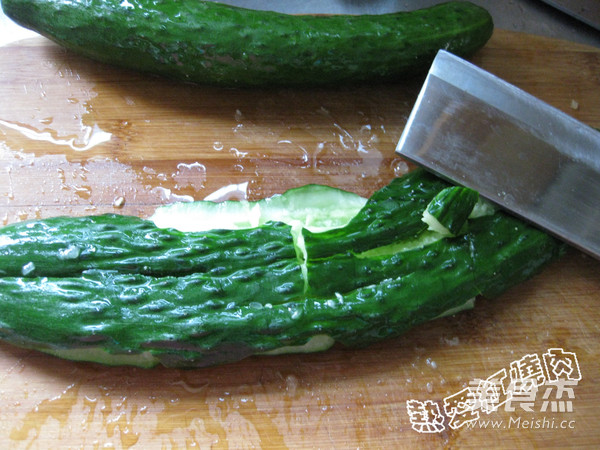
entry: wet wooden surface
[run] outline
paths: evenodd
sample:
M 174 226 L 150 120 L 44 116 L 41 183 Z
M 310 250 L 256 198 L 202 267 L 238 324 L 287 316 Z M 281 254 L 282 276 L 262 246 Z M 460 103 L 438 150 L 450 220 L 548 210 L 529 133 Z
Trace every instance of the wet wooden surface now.
M 239 363 L 200 370 L 113 368 L 70 362 L 0 343 L 0 439 L 10 448 L 355 448 L 510 447 L 599 446 L 600 386 L 599 339 L 600 263 L 572 250 L 566 257 L 547 268 L 542 274 L 494 300 L 479 300 L 474 310 L 428 324 L 405 335 L 361 350 L 335 349 L 322 354 L 251 358 Z M 261 198 L 305 183 L 324 183 L 367 195 L 410 167 L 393 153 L 422 80 L 393 85 L 331 89 L 285 89 L 242 91 L 184 85 L 120 70 L 82 59 L 38 37 L 0 46 L 0 224 L 36 217 L 95 214 L 109 211 L 146 216 L 159 204 L 192 199 Z M 565 42 L 498 30 L 488 45 L 472 61 L 590 125 L 600 127 L 600 50 Z M 532 406 L 521 401 L 480 418 L 503 422 L 453 429 L 446 414 L 440 433 L 417 433 L 407 410 L 407 400 L 432 401 L 444 414 L 444 400 L 465 389 L 473 379 L 484 379 L 536 355 L 541 359 L 550 347 L 575 353 L 582 377 L 562 399 L 571 411 L 551 411 L 560 400 L 541 385 Z

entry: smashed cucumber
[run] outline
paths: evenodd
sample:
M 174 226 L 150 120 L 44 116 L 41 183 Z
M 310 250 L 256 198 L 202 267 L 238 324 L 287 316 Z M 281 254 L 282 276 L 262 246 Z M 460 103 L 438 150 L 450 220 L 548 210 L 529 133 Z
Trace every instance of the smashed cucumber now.
M 8 342 L 66 358 L 115 365 L 198 367 L 237 361 L 248 356 L 325 350 L 335 344 L 354 348 L 400 334 L 421 323 L 471 307 L 477 295 L 495 296 L 533 275 L 565 250 L 560 242 L 524 222 L 486 204 L 472 190 L 453 186 L 421 169 L 395 179 L 367 199 L 336 189 L 311 184 L 258 202 L 199 202 L 159 207 L 151 220 L 111 214 L 82 218 L 62 217 L 21 222 L 0 229 L 0 255 L 16 254 L 13 265 L 3 262 L 0 284 L 0 337 Z M 455 231 L 448 233 L 422 220 L 428 210 Z M 197 266 L 195 248 L 198 242 L 212 258 Z M 207 230 L 206 223 L 221 223 L 227 217 L 231 229 Z M 157 248 L 155 236 L 167 236 Z M 310 232 L 305 226 L 310 223 L 320 224 Z M 22 271 L 32 261 L 35 269 Z M 142 245 L 147 234 L 150 245 Z M 272 237 L 272 248 L 264 242 Z
M 359 195 L 333 187 L 323 185 L 309 184 L 287 190 L 284 195 L 276 195 L 255 201 L 242 200 L 215 202 L 208 201 L 175 203 L 159 207 L 150 218 L 158 227 L 174 227 L 182 231 L 205 231 L 218 228 L 223 229 L 246 229 L 260 226 L 270 222 L 282 222 L 292 226 L 300 226 L 315 232 L 345 226 L 362 208 L 368 200 Z
M 67 218 L 55 217 L 38 221 L 29 221 L 12 224 L 3 228 L 0 239 L 0 276 L 61 276 L 76 275 L 85 270 L 98 269 L 159 276 L 198 273 L 220 276 L 246 268 L 259 267 L 286 259 L 296 260 L 296 256 L 289 225 L 279 222 L 246 230 L 208 230 L 200 233 L 194 232 L 187 233 L 171 228 L 160 228 L 150 221 L 139 218 L 113 214 Z
M 428 206 L 424 214 L 423 219 L 429 226 L 442 234 L 455 235 L 459 233 L 461 228 L 477 203 L 479 197 L 476 191 L 455 186 L 441 190 Z M 463 211 L 463 214 L 457 214 L 456 211 Z
M 377 15 L 293 15 L 242 8 L 211 1 L 183 0 L 2 0 L 2 8 L 7 16 L 22 26 L 33 30 L 80 54 L 106 63 L 186 81 L 224 86 L 329 85 L 380 80 L 402 82 L 409 77 L 426 71 L 440 48 L 464 57 L 469 56 L 485 45 L 493 32 L 493 21 L 488 11 L 472 3 L 456 1 L 417 10 Z

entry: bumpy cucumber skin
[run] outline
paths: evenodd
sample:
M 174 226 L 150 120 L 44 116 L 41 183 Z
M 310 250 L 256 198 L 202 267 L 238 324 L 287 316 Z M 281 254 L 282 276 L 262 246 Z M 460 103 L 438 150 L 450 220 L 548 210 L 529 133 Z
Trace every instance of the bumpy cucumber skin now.
M 244 346 L 252 330 L 261 329 L 252 342 L 256 347 L 265 346 L 260 337 L 269 334 L 270 315 L 259 312 L 277 308 L 277 303 L 288 302 L 302 297 L 304 284 L 297 261 L 287 262 L 283 261 L 267 266 L 241 270 L 228 277 L 210 277 L 200 274 L 181 276 L 154 277 L 138 274 L 125 274 L 109 271 L 87 271 L 76 277 L 49 277 L 25 278 L 5 277 L 0 279 L 0 336 L 16 344 L 43 350 L 100 347 L 113 354 L 136 354 L 152 350 L 167 366 L 178 355 L 179 365 L 191 365 L 182 356 L 193 350 L 196 356 L 202 355 L 202 365 L 226 362 L 230 359 L 222 350 L 229 345 L 241 348 L 235 359 L 247 356 L 251 348 Z M 250 321 L 255 327 L 247 326 Z
M 451 2 L 420 10 L 379 15 L 301 16 L 245 9 L 217 3 L 194 0 L 167 1 L 146 0 L 2 0 L 4 13 L 16 22 L 41 34 L 76 52 L 100 61 L 192 82 L 226 86 L 292 85 L 329 85 L 347 82 L 363 82 L 368 80 L 399 81 L 426 70 L 440 48 L 467 57 L 485 45 L 493 31 L 492 18 L 486 10 L 467 2 Z
M 458 234 L 464 224 L 467 220 L 470 213 L 479 199 L 479 195 L 476 191 L 466 188 L 458 186 L 454 186 L 445 189 L 438 193 L 427 208 L 427 212 L 453 235 Z M 456 210 L 461 210 L 462 214 L 456 214 Z
M 158 276 L 203 273 L 215 276 L 222 276 L 242 269 L 267 265 L 282 259 L 296 259 L 296 253 L 289 225 L 274 222 L 248 230 L 212 230 L 204 232 L 186 233 L 177 230 L 159 228 L 150 220 L 113 214 L 76 217 L 55 217 L 47 219 L 19 222 L 2 228 L 0 243 L 0 276 L 64 276 L 75 275 L 90 269 L 115 270 L 126 273 L 139 273 Z
M 302 345 L 314 335 L 328 335 L 343 345 L 357 347 L 398 335 L 419 324 L 426 322 L 480 294 L 495 295 L 532 276 L 545 264 L 561 254 L 561 246 L 548 236 L 503 213 L 477 220 L 472 232 L 459 238 L 441 240 L 403 256 L 406 267 L 392 257 L 385 260 L 358 260 L 364 269 L 378 266 L 381 270 L 358 278 L 345 287 L 328 285 L 333 291 L 320 288 L 322 295 L 300 295 L 296 268 L 283 266 L 277 272 L 268 267 L 243 282 L 228 279 L 208 281 L 200 275 L 157 278 L 133 274 L 125 275 L 106 271 L 86 272 L 80 277 L 26 279 L 6 277 L 0 279 L 0 327 L 2 338 L 23 346 L 49 350 L 100 346 L 116 354 L 136 354 L 149 351 L 164 365 L 175 367 L 197 367 L 230 362 L 284 346 Z M 342 276 L 345 280 L 355 274 L 318 271 L 318 281 L 325 281 Z M 230 287 L 215 294 L 214 285 L 221 282 Z M 265 290 L 267 286 L 280 286 L 272 292 Z
M 360 247 L 373 236 L 374 248 L 385 242 L 407 239 L 413 243 L 412 235 L 400 232 L 410 221 L 401 220 L 403 215 L 423 214 L 429 204 L 423 200 L 410 201 L 410 195 L 436 197 L 435 193 L 448 187 L 445 182 L 422 171 L 415 171 L 375 193 L 362 210 L 363 235 L 358 240 L 356 224 L 351 223 L 337 230 L 336 238 L 345 243 L 338 252 L 325 257 L 312 255 L 308 248 L 306 279 L 297 259 L 277 258 L 269 264 L 240 268 L 224 276 L 199 273 L 157 276 L 111 270 L 83 270 L 77 275 L 25 277 L 0 276 L 0 337 L 18 345 L 59 354 L 61 350 L 103 349 L 114 356 L 150 354 L 154 362 L 173 367 L 197 367 L 229 362 L 288 346 L 301 346 L 315 336 L 325 335 L 345 346 L 363 346 L 382 339 L 398 335 L 419 324 L 461 307 L 477 295 L 495 296 L 534 275 L 546 264 L 561 255 L 565 247 L 555 239 L 519 220 L 502 212 L 469 220 L 463 233 L 454 237 L 442 236 L 432 241 L 426 239 L 406 250 L 371 253 L 351 250 L 352 241 L 358 242 Z M 392 216 L 385 216 L 390 206 L 390 192 L 407 194 Z M 382 233 L 380 223 L 383 214 L 391 224 Z M 139 223 L 137 218 L 121 217 L 124 222 Z M 0 229 L 0 242 L 8 241 Z M 25 232 L 21 235 L 24 243 L 30 239 Z M 464 211 L 458 207 L 455 214 L 462 215 Z M 11 239 L 15 237 L 14 230 L 9 228 Z
M 491 216 L 486 216 L 470 221 L 469 230 L 466 234 L 452 238 L 441 238 L 424 246 L 382 256 L 366 257 L 350 252 L 308 261 L 308 272 L 309 296 L 325 296 L 329 293 L 350 291 L 372 285 L 374 280 L 388 280 L 410 277 L 423 277 L 419 284 L 415 283 L 413 294 L 424 297 L 436 292 L 437 282 L 448 283 L 443 274 L 454 272 L 465 289 L 469 289 L 473 296 L 480 295 L 494 297 L 514 285 L 530 277 L 545 263 L 561 254 L 562 246 L 545 234 L 502 212 L 498 212 Z M 438 292 L 443 296 L 443 289 Z

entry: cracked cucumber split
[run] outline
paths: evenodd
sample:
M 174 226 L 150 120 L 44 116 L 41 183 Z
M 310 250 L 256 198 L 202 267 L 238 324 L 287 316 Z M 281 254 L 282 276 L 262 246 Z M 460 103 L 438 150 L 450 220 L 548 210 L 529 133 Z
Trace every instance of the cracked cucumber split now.
M 422 170 L 415 170 L 374 193 L 368 200 L 351 193 L 324 186 L 308 185 L 256 202 L 199 202 L 161 206 L 149 220 L 111 214 L 79 218 L 61 217 L 17 223 L 0 228 L 0 338 L 14 344 L 47 352 L 64 358 L 116 365 L 199 367 L 235 361 L 248 356 L 325 350 L 335 343 L 353 348 L 398 335 L 421 323 L 471 307 L 476 295 L 495 296 L 533 275 L 564 251 L 563 244 L 533 227 L 486 204 L 471 190 L 453 186 Z M 218 230 L 207 229 L 216 222 L 223 227 Z
M 427 70 L 439 49 L 444 49 L 467 58 L 483 46 L 492 35 L 493 21 L 487 10 L 468 2 L 453 1 L 418 10 L 377 15 L 293 15 L 235 7 L 217 2 L 191 0 L 2 0 L 2 7 L 7 16 L 24 27 L 32 29 L 75 52 L 103 62 L 186 81 L 224 86 L 333 85 L 371 81 L 404 81 L 409 77 Z

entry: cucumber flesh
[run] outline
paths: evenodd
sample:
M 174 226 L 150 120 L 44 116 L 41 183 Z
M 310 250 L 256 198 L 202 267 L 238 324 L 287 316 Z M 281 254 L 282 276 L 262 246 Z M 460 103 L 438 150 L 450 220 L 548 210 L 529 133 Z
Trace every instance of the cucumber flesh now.
M 221 202 L 203 201 L 175 203 L 158 207 L 150 218 L 159 228 L 172 228 L 187 232 L 207 231 L 213 229 L 244 229 L 256 227 L 271 222 L 282 222 L 292 226 L 300 226 L 308 230 L 317 232 L 345 226 L 363 207 L 368 200 L 356 194 L 329 186 L 312 184 L 291 189 L 282 194 L 255 201 L 225 201 Z
M 335 341 L 332 337 L 325 334 L 319 334 L 310 338 L 306 343 L 294 346 L 284 346 L 276 348 L 272 350 L 261 353 L 261 355 L 267 355 L 271 356 L 284 354 L 301 353 L 308 353 L 325 351 L 334 345 Z
M 130 354 L 118 354 L 112 353 L 101 347 L 87 347 L 85 348 L 48 348 L 42 349 L 43 352 L 60 358 L 73 361 L 94 362 L 110 366 L 118 366 L 125 365 L 143 368 L 151 368 L 160 363 L 160 360 L 149 351 L 145 351 L 140 353 Z

